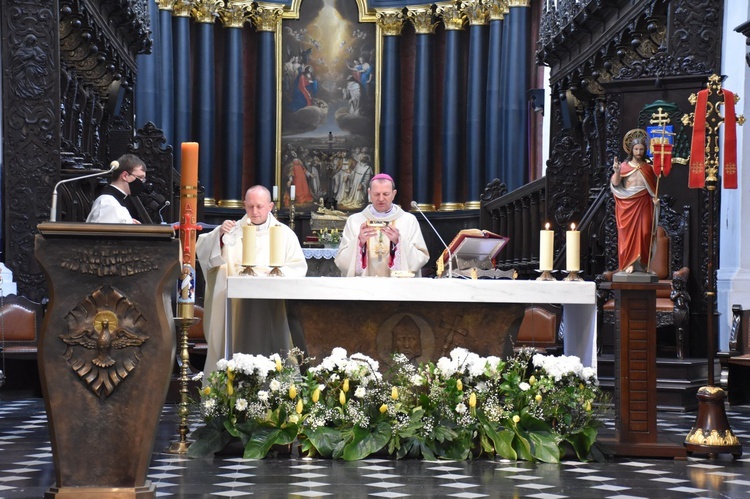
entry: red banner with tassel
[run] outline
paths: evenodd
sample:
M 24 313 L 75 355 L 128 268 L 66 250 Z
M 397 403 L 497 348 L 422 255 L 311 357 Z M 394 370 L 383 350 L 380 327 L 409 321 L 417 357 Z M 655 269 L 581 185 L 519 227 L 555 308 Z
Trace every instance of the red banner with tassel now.
M 657 142 L 652 144 L 653 152 L 653 167 L 654 173 L 658 176 L 663 174 L 664 177 L 668 176 L 671 170 L 673 145 L 666 142 L 666 139 L 662 139 L 665 142 Z M 653 139 L 656 140 L 661 140 L 659 139 Z
M 737 161 L 737 140 L 736 129 L 737 119 L 735 109 L 735 100 L 734 95 L 730 90 L 723 89 L 722 91 L 724 98 L 724 149 L 723 186 L 727 189 L 738 189 Z
M 694 123 L 691 147 L 689 169 L 689 179 L 688 184 L 689 188 L 701 188 L 705 187 L 706 128 L 707 105 L 709 90 L 705 89 L 698 92 L 696 106 L 694 116 Z

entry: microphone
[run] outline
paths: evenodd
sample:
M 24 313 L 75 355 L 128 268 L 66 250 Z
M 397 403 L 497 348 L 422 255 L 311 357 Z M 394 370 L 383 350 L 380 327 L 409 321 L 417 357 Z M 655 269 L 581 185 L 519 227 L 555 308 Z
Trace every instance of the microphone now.
M 101 171 L 91 174 L 62 180 L 57 183 L 53 189 L 50 216 L 50 222 L 56 222 L 57 203 L 58 195 L 58 188 L 61 184 L 75 181 L 83 179 L 95 177 L 114 172 L 119 166 L 119 161 L 112 161 L 110 165 L 110 169 Z
M 452 262 L 453 256 L 450 249 L 434 226 L 419 207 L 416 201 L 411 200 L 411 207 L 417 210 L 422 216 L 429 225 L 440 241 L 443 245 L 447 252 L 449 257 L 448 264 L 448 278 L 452 278 Z
M 166 224 L 166 223 L 163 218 L 162 214 L 162 210 L 167 207 L 171 205 L 171 204 L 169 200 L 165 200 L 163 205 L 159 208 L 158 213 L 161 223 L 162 224 Z

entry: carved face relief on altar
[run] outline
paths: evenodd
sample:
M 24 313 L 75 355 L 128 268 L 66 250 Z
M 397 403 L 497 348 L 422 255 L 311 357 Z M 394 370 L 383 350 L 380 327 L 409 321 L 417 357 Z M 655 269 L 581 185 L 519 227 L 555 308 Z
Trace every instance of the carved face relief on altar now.
M 421 332 L 412 318 L 408 315 L 404 315 L 402 319 L 396 324 L 392 331 L 392 347 L 393 351 L 405 355 L 409 360 L 413 360 L 420 356 L 422 352 L 421 343 Z
M 416 363 L 430 360 L 434 350 L 434 333 L 428 322 L 422 317 L 416 314 L 402 313 L 394 314 L 384 320 L 378 330 L 376 340 L 380 361 L 388 365 L 392 364 L 392 353 L 400 353 L 404 355 L 411 361 Z
M 102 398 L 110 396 L 121 382 L 136 368 L 142 356 L 139 348 L 150 338 L 140 332 L 146 321 L 133 304 L 117 290 L 105 285 L 88 296 L 66 315 L 65 319 L 68 325 L 67 332 L 58 336 L 68 347 L 63 355 L 69 365 L 94 394 Z

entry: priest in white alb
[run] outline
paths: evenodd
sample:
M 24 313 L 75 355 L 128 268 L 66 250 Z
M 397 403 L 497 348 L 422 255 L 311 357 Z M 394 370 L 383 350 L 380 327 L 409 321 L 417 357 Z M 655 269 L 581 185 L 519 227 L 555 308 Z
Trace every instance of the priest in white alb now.
M 206 376 L 215 369 L 217 361 L 225 356 L 225 319 L 227 284 L 227 277 L 239 275 L 243 268 L 243 226 L 253 226 L 255 235 L 254 270 L 259 276 L 270 272 L 271 254 L 270 232 L 274 231 L 278 246 L 273 250 L 282 254 L 274 256 L 284 264 L 279 268 L 286 277 L 304 277 L 308 269 L 297 235 L 288 227 L 275 219 L 271 212 L 273 208 L 270 192 L 264 186 L 254 186 L 247 190 L 244 202 L 246 213 L 240 221 L 227 220 L 210 232 L 199 236 L 196 245 L 196 255 L 202 269 L 206 284 L 204 304 L 204 332 L 208 345 L 207 357 L 204 372 Z M 276 352 L 283 356 L 292 347 L 285 302 L 281 300 L 234 300 L 232 305 L 233 323 L 231 355 L 236 352 L 251 354 L 270 355 Z
M 335 262 L 344 277 L 359 276 L 383 276 L 416 274 L 430 258 L 417 218 L 393 203 L 396 194 L 395 183 L 389 175 L 382 173 L 372 177 L 369 183 L 368 194 L 371 203 L 360 212 L 351 215 L 347 220 Z

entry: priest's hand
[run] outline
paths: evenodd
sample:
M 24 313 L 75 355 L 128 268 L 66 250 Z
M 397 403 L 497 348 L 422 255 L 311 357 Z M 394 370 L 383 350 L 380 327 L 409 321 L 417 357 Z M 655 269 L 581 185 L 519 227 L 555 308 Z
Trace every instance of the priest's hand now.
M 368 226 L 367 222 L 363 222 L 361 226 L 358 238 L 360 246 L 365 246 L 367 242 L 371 236 L 375 235 L 376 229 Z
M 236 226 L 236 222 L 232 220 L 227 220 L 222 223 L 220 227 L 221 227 L 220 231 L 222 234 L 226 234 L 230 232 Z
M 400 236 L 399 230 L 391 224 L 390 224 L 382 229 L 384 236 L 385 234 L 393 244 L 397 244 L 399 240 Z

